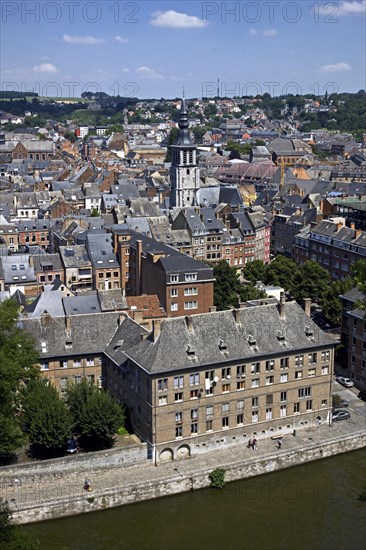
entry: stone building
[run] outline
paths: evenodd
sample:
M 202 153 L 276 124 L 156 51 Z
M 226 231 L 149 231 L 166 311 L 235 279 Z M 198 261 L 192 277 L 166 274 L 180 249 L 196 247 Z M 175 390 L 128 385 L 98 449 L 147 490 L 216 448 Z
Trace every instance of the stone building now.
M 140 438 L 147 442 L 155 462 L 184 457 L 227 446 L 257 436 L 285 434 L 303 427 L 329 421 L 331 406 L 331 389 L 335 342 L 329 336 L 321 331 L 295 302 L 274 301 L 270 299 L 265 303 L 257 304 L 240 309 L 154 321 L 152 333 L 135 346 L 124 350 L 124 356 L 114 357 L 107 351 L 110 361 L 107 365 L 107 387 L 116 398 L 127 405 L 133 427 Z

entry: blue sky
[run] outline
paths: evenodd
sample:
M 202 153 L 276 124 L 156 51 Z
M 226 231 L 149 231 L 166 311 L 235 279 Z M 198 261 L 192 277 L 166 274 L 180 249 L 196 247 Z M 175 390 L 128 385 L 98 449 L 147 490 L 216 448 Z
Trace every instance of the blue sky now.
M 3 0 L 1 6 L 1 89 L 35 90 L 42 95 L 66 97 L 80 97 L 82 91 L 103 91 L 124 96 L 151 97 L 180 97 L 184 86 L 186 97 L 213 97 L 220 79 L 220 95 L 229 97 L 269 92 L 273 95 L 284 93 L 320 93 L 336 91 L 357 91 L 365 86 L 366 47 L 365 26 L 366 0 L 330 2 L 299 0 L 294 2 L 281 0 L 231 2 L 213 1 L 120 1 L 46 0 L 30 2 Z

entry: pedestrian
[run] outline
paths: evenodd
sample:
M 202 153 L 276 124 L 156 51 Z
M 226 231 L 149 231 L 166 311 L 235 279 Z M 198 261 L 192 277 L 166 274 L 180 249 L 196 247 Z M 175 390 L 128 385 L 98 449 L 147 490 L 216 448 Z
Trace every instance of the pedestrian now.
M 253 450 L 257 451 L 257 439 L 255 438 L 253 438 L 252 445 Z
M 249 439 L 247 447 L 250 448 L 252 447 L 252 440 L 250 437 L 250 441 Z
M 278 449 L 281 449 L 282 445 L 282 438 L 279 438 L 278 441 Z
M 89 492 L 92 490 L 90 481 L 86 477 L 84 484 L 84 489 Z

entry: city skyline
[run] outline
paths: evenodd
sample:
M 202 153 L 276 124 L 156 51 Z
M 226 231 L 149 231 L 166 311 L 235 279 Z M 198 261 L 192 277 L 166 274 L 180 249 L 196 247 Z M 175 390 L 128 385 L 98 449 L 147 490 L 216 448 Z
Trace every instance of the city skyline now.
M 186 97 L 215 97 L 219 86 L 219 95 L 228 97 L 269 93 L 275 96 L 288 93 L 321 95 L 341 91 L 356 92 L 365 87 L 365 22 L 366 0 L 352 0 L 337 2 L 192 2 L 169 1 L 133 2 L 3 2 L 1 9 L 1 89 L 38 92 L 40 96 L 79 97 L 83 91 L 103 91 L 111 95 L 145 98 L 174 98 L 182 95 L 184 85 Z

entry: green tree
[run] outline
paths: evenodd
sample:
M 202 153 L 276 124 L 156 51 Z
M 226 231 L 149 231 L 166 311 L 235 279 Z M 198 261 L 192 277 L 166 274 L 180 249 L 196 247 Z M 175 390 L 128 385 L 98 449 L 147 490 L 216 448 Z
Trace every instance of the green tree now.
M 16 300 L 10 299 L 0 303 L 0 462 L 3 463 L 11 459 L 14 452 L 22 442 L 23 438 L 19 422 L 19 412 L 22 406 L 22 389 L 24 385 L 35 379 L 39 376 L 39 371 L 36 365 L 38 355 L 35 349 L 33 338 L 27 333 L 17 326 L 18 306 Z
M 360 291 L 361 292 L 366 294 L 366 260 L 360 260 L 351 266 L 351 273 L 354 279 L 354 281 Z
M 99 217 L 100 215 L 99 210 L 95 207 L 93 207 L 91 211 L 91 217 Z
M 238 303 L 238 295 L 240 292 L 240 285 L 238 273 L 235 268 L 230 266 L 225 260 L 221 260 L 214 266 L 213 271 L 215 280 L 214 287 L 214 303 L 218 310 L 223 310 L 228 309 L 231 307 L 237 307 Z
M 267 296 L 265 292 L 259 289 L 252 283 L 247 283 L 249 284 L 241 285 L 240 290 L 240 298 L 242 302 L 248 301 L 251 300 L 256 300 L 264 298 Z
M 80 435 L 83 446 L 91 450 L 95 450 L 108 448 L 113 445 L 115 438 L 115 434 L 124 422 L 124 413 L 122 408 L 107 392 L 99 390 L 95 385 L 89 383 L 84 379 L 78 384 L 70 385 L 67 390 L 67 402 L 73 421 L 74 431 Z
M 283 287 L 287 291 L 291 289 L 292 285 L 292 281 L 296 273 L 298 268 L 293 260 L 282 255 L 277 255 L 271 263 L 267 266 L 266 273 L 265 283 L 271 285 Z
M 295 299 L 299 302 L 306 298 L 310 298 L 314 301 L 320 301 L 324 293 L 330 285 L 330 275 L 328 271 L 322 267 L 316 262 L 311 260 L 307 260 L 297 269 L 292 279 L 290 290 Z
M 341 321 L 341 312 L 342 308 L 340 296 L 351 289 L 355 285 L 351 278 L 348 278 L 343 281 L 334 281 L 327 287 L 322 296 L 321 301 L 321 305 L 323 314 L 326 320 L 333 325 L 339 326 Z
M 28 436 L 31 446 L 32 453 L 43 458 L 58 456 L 64 452 L 67 443 L 67 439 L 71 436 L 72 431 L 71 429 L 72 425 L 71 418 L 65 402 L 59 395 L 56 388 L 43 379 L 39 379 L 29 383 L 24 390 L 24 407 L 21 416 L 24 429 Z
M 0 501 L 0 546 L 1 550 L 39 550 L 40 548 L 39 542 L 30 534 L 25 532 L 23 528 L 12 523 L 12 512 L 7 502 Z
M 247 263 L 244 268 L 243 271 L 244 278 L 253 283 L 260 281 L 264 282 L 266 279 L 266 275 L 267 267 L 262 260 L 254 260 Z

